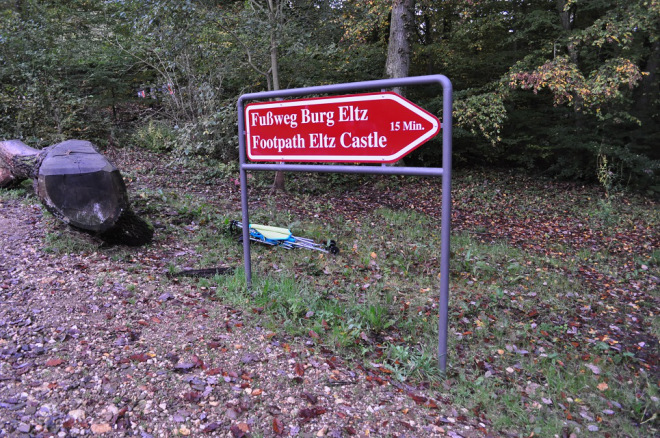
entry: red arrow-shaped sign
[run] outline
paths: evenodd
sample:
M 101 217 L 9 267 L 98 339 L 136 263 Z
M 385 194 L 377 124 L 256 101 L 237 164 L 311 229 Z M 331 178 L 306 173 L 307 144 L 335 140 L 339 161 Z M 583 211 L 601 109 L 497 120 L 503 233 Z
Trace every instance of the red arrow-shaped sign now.
M 251 161 L 338 162 L 391 163 L 397 161 L 436 135 L 441 128 L 437 117 L 397 94 L 389 92 L 248 104 L 245 110 L 247 155 Z

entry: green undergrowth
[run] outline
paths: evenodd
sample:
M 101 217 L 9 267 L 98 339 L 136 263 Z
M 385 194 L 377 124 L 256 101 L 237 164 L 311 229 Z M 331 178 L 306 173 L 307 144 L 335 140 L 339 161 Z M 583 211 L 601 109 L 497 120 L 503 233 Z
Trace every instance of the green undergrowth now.
M 389 377 L 412 382 L 430 381 L 439 398 L 448 398 L 501 430 L 534 432 L 538 436 L 550 436 L 565 430 L 630 437 L 657 428 L 658 390 L 647 364 L 634 353 L 636 346 L 620 348 L 619 342 L 611 343 L 612 327 L 622 323 L 615 314 L 626 310 L 623 304 L 615 311 L 616 302 L 605 300 L 583 277 L 584 265 L 593 265 L 602 274 L 615 276 L 622 285 L 628 281 L 644 281 L 651 269 L 658 269 L 654 256 L 639 258 L 647 270 L 630 270 L 618 266 L 619 256 L 602 251 L 573 253 L 569 248 L 549 253 L 524 250 L 501 241 L 486 244 L 467 231 L 454 235 L 452 243 L 451 287 L 448 370 L 444 376 L 439 372 L 437 360 L 438 324 L 438 274 L 440 266 L 440 229 L 437 222 L 419 213 L 379 209 L 351 224 L 330 220 L 326 226 L 300 223 L 298 232 L 315 237 L 332 230 L 339 236 L 343 252 L 335 257 L 317 253 L 255 246 L 253 250 L 254 285 L 249 291 L 246 287 L 241 269 L 232 276 L 215 278 L 216 294 L 224 300 L 242 305 L 264 316 L 259 320 L 271 331 L 309 338 L 370 364 L 378 363 Z M 648 335 L 657 343 L 657 326 Z
M 302 251 L 253 246 L 254 287 L 245 288 L 244 273 L 240 269 L 231 277 L 215 278 L 216 293 L 224 300 L 243 305 L 262 315 L 261 322 L 270 330 L 308 338 L 364 362 L 370 368 L 376 362 L 387 377 L 412 382 L 428 381 L 438 397 L 464 408 L 494 429 L 521 435 L 551 436 L 567 432 L 608 436 L 635 436 L 653 434 L 658 428 L 659 391 L 653 369 L 638 344 L 657 348 L 657 321 L 645 326 L 645 336 L 628 338 L 622 333 L 640 328 L 625 325 L 637 317 L 628 312 L 631 305 L 640 311 L 639 318 L 653 318 L 655 310 L 638 298 L 629 302 L 606 298 L 605 292 L 626 296 L 658 270 L 657 251 L 651 242 L 634 253 L 618 242 L 601 241 L 601 236 L 615 236 L 630 226 L 657 226 L 657 215 L 650 204 L 628 201 L 618 206 L 616 220 L 602 221 L 597 201 L 588 209 L 581 205 L 598 199 L 598 192 L 552 193 L 553 200 L 545 200 L 543 191 L 534 186 L 528 200 L 510 213 L 523 221 L 540 211 L 560 224 L 567 213 L 591 230 L 583 248 L 570 242 L 550 241 L 555 228 L 542 229 L 545 244 L 533 249 L 510 243 L 506 238 L 482 239 L 482 231 L 467 228 L 454 233 L 452 240 L 450 318 L 447 374 L 440 374 L 437 361 L 438 323 L 438 274 L 440 267 L 440 228 L 438 219 L 415 211 L 376 209 L 350 221 L 339 215 L 328 215 L 324 223 L 300 221 L 273 208 L 252 213 L 261 221 L 297 226 L 296 233 L 316 238 L 331 235 L 341 242 L 342 253 L 335 257 Z M 493 200 L 482 190 L 484 204 Z M 658 300 L 653 287 L 648 298 Z M 525 192 L 512 195 L 520 202 Z
M 36 198 L 32 187 L 33 183 L 33 179 L 27 179 L 13 186 L 8 188 L 0 189 L 0 199 L 15 200 L 20 200 L 24 203 L 29 203 L 36 202 Z

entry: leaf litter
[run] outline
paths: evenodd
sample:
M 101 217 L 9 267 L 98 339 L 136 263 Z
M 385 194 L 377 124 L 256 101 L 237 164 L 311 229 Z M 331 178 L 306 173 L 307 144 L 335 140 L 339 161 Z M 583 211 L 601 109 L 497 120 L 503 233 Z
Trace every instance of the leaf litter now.
M 210 436 L 296 435 L 336 436 L 357 435 L 482 436 L 494 426 L 483 411 L 461 407 L 424 382 L 396 381 L 387 367 L 364 366 L 322 346 L 323 336 L 317 329 L 300 338 L 273 335 L 255 320 L 263 312 L 236 308 L 219 301 L 196 283 L 166 279 L 172 263 L 200 256 L 195 248 L 181 246 L 174 234 L 165 234 L 151 246 L 126 253 L 120 250 L 88 248 L 63 254 L 44 251 L 44 240 L 54 231 L 65 238 L 69 231 L 41 213 L 41 208 L 11 200 L 0 200 L 0 294 L 3 305 L 0 315 L 0 375 L 3 385 L 0 407 L 3 433 L 42 436 L 75 436 L 89 433 L 146 437 L 206 434 Z M 551 321 L 567 330 L 545 334 L 540 327 L 534 349 L 528 341 L 502 344 L 497 356 L 543 357 L 545 348 L 558 343 L 572 347 L 596 379 L 601 373 L 600 358 L 589 345 L 601 345 L 609 351 L 633 354 L 637 361 L 623 365 L 657 375 L 657 340 L 649 328 L 658 300 L 648 294 L 658 283 L 652 264 L 645 260 L 642 269 L 634 259 L 640 247 L 647 254 L 658 250 L 658 234 L 642 221 L 623 224 L 614 233 L 606 233 L 567 211 L 557 216 L 554 206 L 562 196 L 581 200 L 590 194 L 577 185 L 556 185 L 556 196 L 536 201 L 532 209 L 521 193 L 538 185 L 526 178 L 491 180 L 487 174 L 455 186 L 453 220 L 454 232 L 468 232 L 486 245 L 500 241 L 546 257 L 575 258 L 577 270 L 559 273 L 583 282 L 599 300 L 585 304 L 573 315 L 559 315 Z M 404 196 L 387 196 L 366 183 L 354 190 L 326 196 L 334 214 L 358 225 L 362 211 L 379 207 L 413 210 L 438 219 L 440 184 L 421 178 L 398 188 Z M 182 190 L 213 202 L 219 191 L 226 206 L 239 200 L 238 188 L 228 182 L 211 190 L 154 174 L 147 178 L 150 190 Z M 569 406 L 582 404 L 574 395 L 553 399 L 543 395 L 543 386 L 527 381 L 528 394 L 545 405 L 565 407 L 570 428 L 580 427 L 580 419 L 602 422 L 603 418 Z M 500 369 L 494 355 L 472 360 L 480 375 L 514 380 L 525 371 L 518 362 Z M 156 158 L 123 151 L 122 167 L 144 172 Z M 617 259 L 618 271 L 576 254 L 586 248 L 593 253 L 604 250 Z M 507 310 L 522 320 L 538 321 L 549 312 L 542 308 L 521 312 L 512 307 Z M 463 316 L 451 322 L 463 337 L 473 337 L 472 319 Z M 295 213 L 298 218 L 319 218 L 309 203 L 296 202 Z M 616 416 L 623 406 L 607 397 L 604 416 Z M 467 366 L 460 342 L 452 353 L 458 369 Z M 175 213 L 186 233 L 198 233 L 200 227 Z M 272 201 L 255 189 L 254 206 L 272 207 Z M 372 262 L 381 259 L 384 249 L 367 253 Z M 596 385 L 606 398 L 610 387 L 604 380 Z M 476 321 L 494 321 L 498 315 L 482 314 Z M 522 294 L 505 291 L 514 304 Z M 375 343 L 362 331 L 360 338 L 366 345 Z M 275 195 L 275 206 L 282 197 L 296 197 L 291 193 Z M 238 267 L 241 258 L 227 258 L 226 262 Z M 370 262 L 366 272 L 378 272 L 378 265 Z M 429 260 L 428 270 L 435 270 L 438 260 Z M 456 385 L 450 375 L 444 387 Z M 438 312 L 433 306 L 420 312 Z M 593 423 L 586 430 L 600 430 Z M 643 305 L 649 298 L 656 306 Z

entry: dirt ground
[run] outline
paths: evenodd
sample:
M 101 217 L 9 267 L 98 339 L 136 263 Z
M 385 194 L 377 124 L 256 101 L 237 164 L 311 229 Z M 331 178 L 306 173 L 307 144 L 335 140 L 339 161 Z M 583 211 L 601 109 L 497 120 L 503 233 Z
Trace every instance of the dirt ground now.
M 419 437 L 442 436 L 483 436 L 481 424 L 472 424 L 450 404 L 433 398 L 423 387 L 413 387 L 384 379 L 318 344 L 315 338 L 286 339 L 261 327 L 258 313 L 247 314 L 227 306 L 190 282 L 179 282 L 166 278 L 168 262 L 181 253 L 195 251 L 171 240 L 156 240 L 153 245 L 121 252 L 113 247 L 66 255 L 45 251 L 47 234 L 57 227 L 66 234 L 66 227 L 43 215 L 41 207 L 16 200 L 0 201 L 0 424 L 0 437 L 61 437 L 93 435 L 155 437 L 192 436 L 331 436 L 398 436 Z

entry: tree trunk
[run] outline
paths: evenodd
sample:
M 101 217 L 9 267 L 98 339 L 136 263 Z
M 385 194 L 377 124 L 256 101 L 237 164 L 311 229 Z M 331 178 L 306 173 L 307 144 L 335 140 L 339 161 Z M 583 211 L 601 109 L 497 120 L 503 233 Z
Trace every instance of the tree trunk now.
M 411 42 L 415 32 L 414 27 L 414 17 L 416 0 L 393 0 L 392 7 L 386 66 L 386 75 L 390 78 L 403 78 L 408 76 L 409 72 L 411 53 Z M 405 92 L 399 87 L 395 87 L 393 91 L 403 96 Z M 400 166 L 404 165 L 403 158 L 392 164 L 392 166 Z
M 556 6 L 560 17 L 561 25 L 567 37 L 567 51 L 572 63 L 573 63 L 577 69 L 579 66 L 579 55 L 577 45 L 569 38 L 575 24 L 576 13 L 576 6 L 574 5 L 567 7 L 568 1 L 566 0 L 556 0 Z M 581 129 L 583 124 L 581 111 L 582 109 L 584 100 L 579 93 L 575 93 L 575 98 L 573 107 L 574 123 L 576 129 Z
M 49 212 L 62 221 L 72 226 L 98 235 L 107 242 L 131 245 L 139 245 L 150 242 L 154 231 L 142 220 L 133 214 L 130 208 L 125 185 L 118 169 L 107 160 L 102 154 L 98 153 L 90 142 L 77 140 L 70 140 L 53 145 L 41 151 L 32 148 L 17 140 L 0 142 L 0 186 L 8 186 L 29 178 L 34 180 L 35 193 Z
M 656 101 L 659 95 L 657 82 L 658 76 L 657 72 L 660 66 L 660 41 L 656 41 L 652 43 L 652 49 L 645 66 L 644 69 L 648 74 L 643 76 L 638 90 L 636 106 L 637 110 L 646 111 L 652 106 L 652 102 Z
M 576 12 L 576 6 L 574 5 L 567 8 L 567 0 L 557 0 L 556 5 L 560 18 L 562 29 L 566 32 L 567 36 L 574 28 Z M 567 49 L 570 59 L 578 67 L 578 52 L 576 44 L 569 40 L 567 44 Z
M 415 0 L 393 0 L 391 18 L 387 57 L 386 64 L 386 75 L 390 78 L 400 78 L 407 77 L 409 72 L 411 53 L 411 43 L 414 30 L 414 22 Z M 398 87 L 395 92 L 402 95 L 402 90 Z
M 276 91 L 280 89 L 278 55 L 278 48 L 279 42 L 277 36 L 277 24 L 281 19 L 281 4 L 274 3 L 273 0 L 268 0 L 269 14 L 269 20 L 271 24 L 270 35 L 270 57 L 271 63 L 272 85 L 273 90 Z M 284 191 L 285 189 L 285 177 L 283 171 L 276 171 L 272 187 L 272 191 L 275 192 L 279 190 Z

